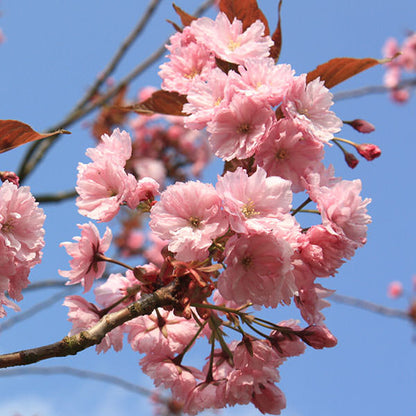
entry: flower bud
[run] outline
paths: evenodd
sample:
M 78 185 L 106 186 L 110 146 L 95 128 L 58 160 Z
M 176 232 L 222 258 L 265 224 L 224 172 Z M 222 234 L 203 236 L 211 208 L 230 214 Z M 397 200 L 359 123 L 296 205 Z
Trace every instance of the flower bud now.
M 354 154 L 347 152 L 345 152 L 345 160 L 348 166 L 353 169 L 357 166 L 359 162 L 357 158 L 356 158 Z
M 323 326 L 316 325 L 312 325 L 299 332 L 298 334 L 305 343 L 316 349 L 322 349 L 326 347 L 333 347 L 337 344 L 337 340 L 328 329 L 327 327 Z
M 0 180 L 3 182 L 8 181 L 12 183 L 17 186 L 19 186 L 19 178 L 16 173 L 15 173 L 11 171 L 0 171 Z
M 362 119 L 356 119 L 349 122 L 344 123 L 348 124 L 356 130 L 360 132 L 361 133 L 370 133 L 374 131 L 375 130 L 375 126 L 367 121 Z
M 403 287 L 401 282 L 397 281 L 394 281 L 389 284 L 387 293 L 389 297 L 394 299 L 399 297 L 402 295 L 403 291 Z
M 356 149 L 360 155 L 364 157 L 366 160 L 371 161 L 381 155 L 381 151 L 379 147 L 373 144 L 365 143 L 356 146 Z

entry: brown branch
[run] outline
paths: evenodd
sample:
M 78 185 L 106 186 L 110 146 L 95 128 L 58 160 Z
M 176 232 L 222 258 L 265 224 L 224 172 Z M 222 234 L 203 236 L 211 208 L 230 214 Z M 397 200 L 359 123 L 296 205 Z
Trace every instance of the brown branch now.
M 100 343 L 107 333 L 126 322 L 138 316 L 151 314 L 156 308 L 168 305 L 173 305 L 177 303 L 175 296 L 185 280 L 183 277 L 174 281 L 168 285 L 159 289 L 152 294 L 142 296 L 142 298 L 122 310 L 106 315 L 96 324 L 91 328 L 74 335 L 65 337 L 61 340 L 55 343 L 12 353 L 0 355 L 0 368 L 4 368 L 22 365 L 27 365 L 54 357 L 62 357 L 70 355 L 75 355 L 79 352 L 92 346 Z
M 35 199 L 40 203 L 44 203 L 59 202 L 63 201 L 67 199 L 73 198 L 77 196 L 77 192 L 73 189 L 66 191 L 61 191 L 51 194 L 46 194 L 34 195 Z
M 368 301 L 334 293 L 329 297 L 336 302 L 345 304 L 363 309 L 379 314 L 386 316 L 399 318 L 408 320 L 412 320 L 412 319 L 408 312 L 403 310 L 396 309 L 390 308 L 377 304 Z
M 126 381 L 124 379 L 114 376 L 102 373 L 78 369 L 66 366 L 55 366 L 51 367 L 29 367 L 8 369 L 0 371 L 0 377 L 4 377 L 24 375 L 57 375 L 55 374 L 70 375 L 76 377 L 94 379 L 103 382 L 112 384 L 137 394 L 149 396 L 153 395 L 153 391 Z
M 112 98 L 123 88 L 136 78 L 163 55 L 165 51 L 165 44 L 169 41 L 168 37 L 159 48 L 140 64 L 115 86 L 101 97 L 93 102 L 90 101 L 86 102 L 84 107 L 80 108 L 75 107 L 64 119 L 54 126 L 60 126 L 58 129 L 53 126 L 47 131 L 55 131 L 64 126 L 67 128 L 75 122 L 86 116 L 96 109 L 108 102 Z M 50 148 L 61 135 L 56 136 L 35 142 L 31 145 L 22 162 L 18 171 L 18 175 L 21 183 L 33 170 L 42 159 Z M 192 15 L 199 16 L 213 4 L 215 0 L 206 0 Z
M 30 318 L 37 313 L 38 313 L 59 301 L 74 290 L 77 287 L 66 287 L 65 289 L 51 296 L 43 301 L 36 304 L 24 311 L 0 323 L 0 333 L 13 326 L 20 322 Z
M 338 101 L 346 99 L 360 97 L 372 94 L 379 94 L 389 92 L 393 90 L 385 86 L 380 85 L 378 86 L 369 86 L 353 90 L 345 91 L 334 93 L 333 98 L 334 101 Z M 398 84 L 396 89 L 400 89 L 409 87 L 416 86 L 416 78 L 405 80 Z

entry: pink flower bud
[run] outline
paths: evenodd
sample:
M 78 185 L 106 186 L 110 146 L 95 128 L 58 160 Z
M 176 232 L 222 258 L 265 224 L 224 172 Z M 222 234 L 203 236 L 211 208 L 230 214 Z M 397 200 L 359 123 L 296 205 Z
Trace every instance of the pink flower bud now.
M 312 325 L 299 332 L 298 334 L 305 343 L 316 349 L 322 349 L 326 347 L 333 347 L 337 344 L 337 340 L 334 336 L 328 329 L 326 326 Z
M 362 133 L 370 133 L 374 131 L 375 130 L 375 126 L 367 121 L 362 119 L 356 119 L 354 120 L 346 123 L 348 124 L 356 130 Z
M 387 293 L 389 297 L 394 299 L 400 297 L 403 293 L 403 287 L 401 282 L 397 281 L 393 281 L 389 284 Z
M 347 152 L 345 154 L 345 160 L 348 166 L 353 169 L 357 166 L 359 162 L 357 158 L 356 158 L 354 154 Z
M 17 186 L 19 186 L 19 178 L 16 173 L 15 173 L 11 171 L 0 171 L 0 180 L 3 182 L 8 181 L 12 183 Z
M 404 89 L 393 89 L 390 94 L 391 99 L 396 102 L 401 103 L 403 103 L 409 100 L 410 95 L 408 90 Z
M 381 155 L 381 151 L 379 147 L 373 144 L 364 143 L 364 144 L 357 145 L 356 148 L 359 154 L 365 158 L 366 160 L 371 161 Z

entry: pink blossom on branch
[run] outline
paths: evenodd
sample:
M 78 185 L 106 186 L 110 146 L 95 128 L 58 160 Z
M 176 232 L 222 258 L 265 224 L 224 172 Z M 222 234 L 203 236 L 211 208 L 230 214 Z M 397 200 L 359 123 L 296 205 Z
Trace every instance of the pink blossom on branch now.
M 213 186 L 209 184 L 205 184 L 198 182 L 177 183 L 168 187 L 161 195 L 161 199 L 152 207 L 150 226 L 155 235 L 169 242 L 169 250 L 175 253 L 177 259 L 183 261 L 202 260 L 208 256 L 208 249 L 214 239 L 223 235 L 228 230 L 228 223 L 222 210 L 221 200 Z
M 257 149 L 264 140 L 267 132 L 275 117 L 271 107 L 265 103 L 246 96 L 241 94 L 234 94 L 228 106 L 217 110 L 212 120 L 208 123 L 207 130 L 210 134 L 209 141 L 216 156 L 221 158 L 227 162 L 235 158 L 241 159 L 245 159 L 253 155 Z
M 69 279 L 67 283 L 69 285 L 81 283 L 84 288 L 84 293 L 90 290 L 93 284 L 94 279 L 99 279 L 103 275 L 105 268 L 105 262 L 99 260 L 99 255 L 103 255 L 108 249 L 110 245 L 112 237 L 111 230 L 107 227 L 103 238 L 100 238 L 98 230 L 92 222 L 78 226 L 81 230 L 81 236 L 74 237 L 75 242 L 64 242 L 59 245 L 66 247 L 65 248 L 68 254 L 73 258 L 70 262 L 71 270 L 67 271 L 59 270 L 60 275 Z

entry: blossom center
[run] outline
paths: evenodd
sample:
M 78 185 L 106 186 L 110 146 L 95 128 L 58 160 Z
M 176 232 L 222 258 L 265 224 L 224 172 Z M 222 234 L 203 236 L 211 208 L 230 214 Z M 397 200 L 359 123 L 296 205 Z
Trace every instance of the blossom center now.
M 288 158 L 288 153 L 286 149 L 280 149 L 276 154 L 276 158 L 280 160 L 284 160 Z
M 244 134 L 248 133 L 250 130 L 250 124 L 248 123 L 243 123 L 239 125 L 237 129 L 238 132 Z
M 236 41 L 231 39 L 228 44 L 228 48 L 230 51 L 234 51 L 240 46 L 240 42 Z
M 189 219 L 189 223 L 191 224 L 192 228 L 199 228 L 199 226 L 201 222 L 201 220 L 199 218 L 191 216 Z
M 199 75 L 199 71 L 197 69 L 193 68 L 189 71 L 190 72 L 184 74 L 184 77 L 188 79 L 192 79 L 197 75 Z
M 256 212 L 254 201 L 250 200 L 242 207 L 242 210 L 241 210 L 243 214 L 246 218 L 251 218 L 261 213 L 257 211 Z
M 251 257 L 249 256 L 247 256 L 242 259 L 241 263 L 246 271 L 247 270 L 248 270 L 252 264 L 252 262 L 253 262 Z

